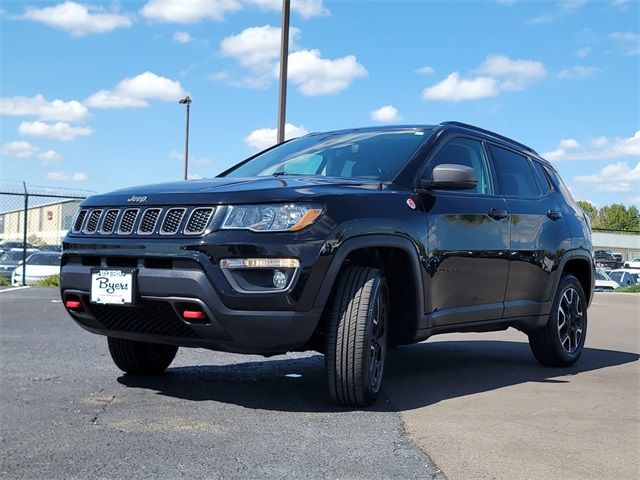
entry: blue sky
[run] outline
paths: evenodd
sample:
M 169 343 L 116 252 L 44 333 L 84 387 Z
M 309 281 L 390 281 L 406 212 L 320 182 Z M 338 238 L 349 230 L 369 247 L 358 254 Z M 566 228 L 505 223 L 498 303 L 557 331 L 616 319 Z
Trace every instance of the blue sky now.
M 386 123 L 438 123 L 445 120 L 460 120 L 491 129 L 528 144 L 554 162 L 576 198 L 588 200 L 600 206 L 615 202 L 640 204 L 640 3 L 634 0 L 496 1 L 345 1 L 293 0 L 288 111 L 289 134 Z M 155 0 L 110 2 L 3 1 L 0 14 L 2 47 L 0 174 L 1 180 L 102 192 L 125 186 L 181 179 L 184 136 L 184 108 L 176 101 L 187 93 L 192 97 L 190 175 L 194 178 L 212 176 L 275 140 L 280 0 Z

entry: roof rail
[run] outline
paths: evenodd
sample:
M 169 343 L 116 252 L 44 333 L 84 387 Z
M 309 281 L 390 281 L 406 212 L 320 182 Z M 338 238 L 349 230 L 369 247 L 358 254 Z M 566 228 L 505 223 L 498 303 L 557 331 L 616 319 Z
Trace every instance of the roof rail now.
M 446 121 L 439 124 L 441 126 L 456 126 L 465 128 L 489 135 L 504 141 L 517 145 L 522 148 L 531 152 L 536 155 L 539 155 L 534 149 L 528 146 L 514 140 L 510 138 L 496 133 L 473 125 L 461 122 L 455 121 Z

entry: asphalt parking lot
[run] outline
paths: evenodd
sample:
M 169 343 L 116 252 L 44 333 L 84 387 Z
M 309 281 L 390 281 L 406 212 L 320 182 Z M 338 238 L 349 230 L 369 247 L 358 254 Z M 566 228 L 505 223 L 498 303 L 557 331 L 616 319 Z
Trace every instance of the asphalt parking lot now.
M 639 359 L 640 295 L 597 294 L 590 312 L 589 336 L 583 358 L 573 368 L 553 370 L 538 366 L 529 352 L 525 337 L 515 332 L 446 335 L 391 353 L 381 400 L 371 409 L 357 411 L 331 406 L 324 389 L 322 356 L 308 353 L 265 358 L 182 349 L 166 374 L 142 379 L 124 375 L 111 363 L 104 338 L 84 332 L 66 316 L 55 289 L 27 289 L 0 292 L 0 370 L 1 478 L 381 478 L 460 478 L 637 478 L 640 468 L 640 380 Z

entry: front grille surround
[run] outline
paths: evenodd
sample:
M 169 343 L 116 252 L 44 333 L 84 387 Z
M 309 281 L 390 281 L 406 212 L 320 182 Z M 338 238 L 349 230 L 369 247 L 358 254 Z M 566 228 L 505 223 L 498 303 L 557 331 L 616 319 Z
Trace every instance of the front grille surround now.
M 196 237 L 203 236 L 210 232 L 211 225 L 218 209 L 225 207 L 205 206 L 165 206 L 131 207 L 84 207 L 79 210 L 74 219 L 70 232 L 71 236 L 88 236 L 99 235 L 103 236 L 152 237 Z

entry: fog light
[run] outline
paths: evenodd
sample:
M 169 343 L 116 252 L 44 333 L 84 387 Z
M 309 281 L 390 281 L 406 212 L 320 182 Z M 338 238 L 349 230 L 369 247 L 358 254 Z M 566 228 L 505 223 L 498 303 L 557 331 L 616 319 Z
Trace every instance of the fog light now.
M 284 272 L 280 271 L 281 270 L 276 270 L 273 275 L 273 284 L 275 288 L 281 289 L 285 287 L 287 282 L 287 277 Z

